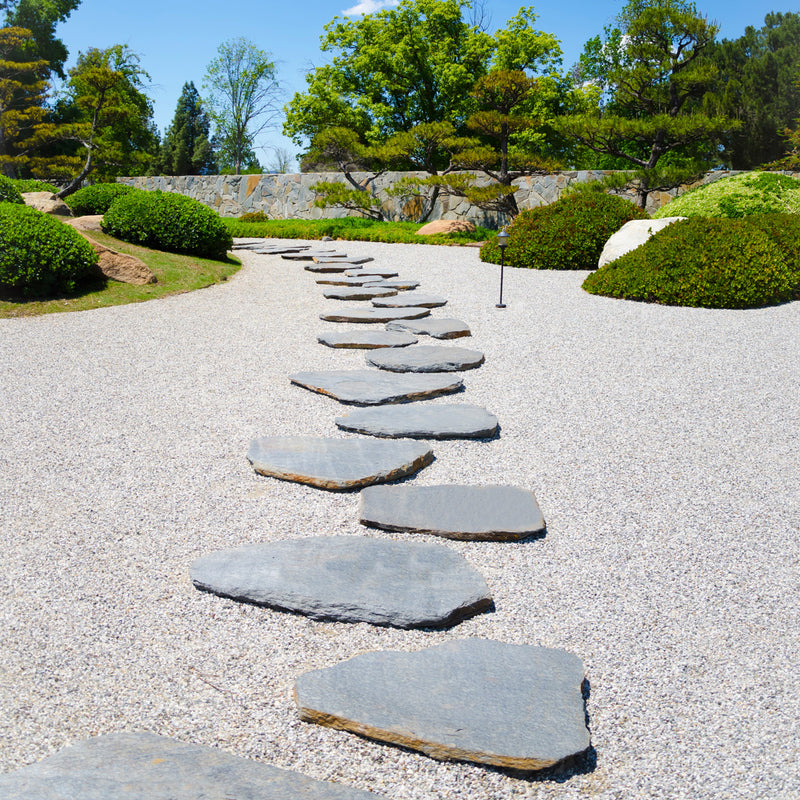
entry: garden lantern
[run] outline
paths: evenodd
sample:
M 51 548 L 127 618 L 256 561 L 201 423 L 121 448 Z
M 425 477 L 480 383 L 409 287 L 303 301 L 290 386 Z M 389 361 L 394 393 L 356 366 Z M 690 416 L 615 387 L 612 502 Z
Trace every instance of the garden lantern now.
M 504 263 L 504 255 L 505 249 L 508 243 L 509 236 L 504 227 L 497 236 L 497 240 L 501 253 L 501 264 L 500 287 L 500 294 L 499 303 L 495 305 L 498 308 L 505 308 L 506 306 L 503 302 L 503 285 Z

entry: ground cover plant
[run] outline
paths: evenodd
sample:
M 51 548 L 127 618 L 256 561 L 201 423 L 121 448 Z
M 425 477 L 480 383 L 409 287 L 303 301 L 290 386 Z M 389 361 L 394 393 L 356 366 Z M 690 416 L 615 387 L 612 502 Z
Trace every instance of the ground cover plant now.
M 782 174 L 763 172 L 749 172 L 723 178 L 708 184 L 691 189 L 663 206 L 654 214 L 654 218 L 677 216 L 693 217 L 697 216 L 739 218 L 750 215 L 781 212 L 800 213 L 800 180 Z
M 421 224 L 413 222 L 385 222 L 356 217 L 347 217 L 334 219 L 307 220 L 295 219 L 258 221 L 252 222 L 229 218 L 223 220 L 231 234 L 236 237 L 260 237 L 290 239 L 320 239 L 326 236 L 342 240 L 445 245 L 456 245 L 484 241 L 496 233 L 489 228 L 478 227 L 474 233 L 415 235 Z
M 232 248 L 232 236 L 216 212 L 189 197 L 174 193 L 158 191 L 134 191 L 117 199 L 105 213 L 101 226 L 106 233 L 128 242 L 171 252 L 193 254 L 208 258 L 224 259 L 227 251 Z
M 64 201 L 69 207 L 75 216 L 94 215 L 104 215 L 114 201 L 123 196 L 140 190 L 128 185 L 117 183 L 100 183 L 81 188 L 72 194 L 67 196 Z
M 47 182 L 34 179 L 14 179 L 13 182 L 19 192 L 23 193 L 32 192 L 40 192 L 47 191 L 54 194 L 58 192 L 59 188 L 52 184 Z
M 628 221 L 647 217 L 646 213 L 627 200 L 598 191 L 580 191 L 552 203 L 523 212 L 517 216 L 508 228 L 509 239 L 505 254 L 505 264 L 533 269 L 595 269 L 606 240 Z M 481 247 L 481 260 L 500 264 L 501 254 L 494 236 Z
M 10 203 L 23 204 L 24 200 L 21 195 L 21 191 L 13 180 L 0 175 L 0 202 Z
M 740 309 L 778 304 L 792 298 L 797 289 L 797 272 L 791 269 L 783 253 L 783 247 L 765 231 L 745 220 L 696 217 L 674 223 L 656 234 L 644 244 L 588 276 L 582 286 L 587 292 L 611 297 L 680 306 Z

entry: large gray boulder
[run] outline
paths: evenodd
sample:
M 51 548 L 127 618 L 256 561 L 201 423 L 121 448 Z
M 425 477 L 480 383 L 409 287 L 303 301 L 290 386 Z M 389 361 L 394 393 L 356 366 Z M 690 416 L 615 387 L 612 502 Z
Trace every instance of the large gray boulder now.
M 638 220 L 632 220 L 628 222 L 608 239 L 601 253 L 598 263 L 598 268 L 603 266 L 617 259 L 645 243 L 653 235 L 674 222 L 685 219 L 685 217 L 666 217 L 660 219 Z
M 25 204 L 47 214 L 62 217 L 72 217 L 71 209 L 59 198 L 54 194 L 45 190 L 44 192 L 27 192 L 21 193 Z

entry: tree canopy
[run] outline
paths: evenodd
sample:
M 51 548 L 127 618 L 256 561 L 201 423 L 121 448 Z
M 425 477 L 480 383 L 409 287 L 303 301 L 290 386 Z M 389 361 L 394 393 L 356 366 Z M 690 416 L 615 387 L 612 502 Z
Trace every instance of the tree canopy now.
M 193 82 L 185 83 L 177 103 L 175 114 L 162 142 L 157 165 L 159 174 L 176 175 L 187 175 L 210 174 L 216 170 L 216 162 L 209 137 L 211 124 L 209 116 L 202 106 L 200 96 Z

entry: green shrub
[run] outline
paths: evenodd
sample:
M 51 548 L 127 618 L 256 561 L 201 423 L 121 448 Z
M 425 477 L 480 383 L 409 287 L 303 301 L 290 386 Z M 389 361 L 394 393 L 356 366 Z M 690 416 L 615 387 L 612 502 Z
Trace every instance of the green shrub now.
M 219 216 L 213 211 L 195 200 L 179 194 L 157 191 L 136 191 L 119 198 L 105 213 L 101 226 L 106 233 L 129 242 L 171 252 L 188 253 L 211 258 L 224 259 L 227 251 L 232 248 L 232 237 Z
M 800 181 L 785 175 L 765 172 L 750 172 L 723 178 L 708 184 L 691 189 L 663 206 L 652 216 L 659 218 L 671 216 L 741 218 L 749 215 L 781 212 L 800 213 Z
M 779 246 L 794 283 L 793 298 L 800 300 L 800 214 L 778 213 L 753 215 L 747 217 L 747 222 L 765 233 Z
M 714 308 L 749 308 L 776 304 L 791 298 L 794 288 L 792 274 L 782 254 L 780 246 L 763 231 L 744 220 L 698 218 L 674 223 L 657 233 L 643 245 L 601 268 L 586 278 L 582 286 L 587 292 L 613 297 L 672 305 Z
M 595 269 L 604 245 L 608 238 L 629 220 L 647 217 L 646 213 L 627 200 L 600 192 L 585 191 L 573 194 L 550 204 L 520 213 L 508 227 L 509 239 L 505 255 L 505 264 L 534 269 Z M 480 252 L 481 260 L 500 264 L 500 251 L 495 237 L 483 244 Z
M 238 219 L 241 222 L 264 222 L 269 220 L 268 215 L 263 212 L 259 210 L 254 212 L 247 212 L 241 215 Z
M 71 227 L 48 215 L 28 206 L 2 202 L 0 206 L 0 290 L 7 295 L 20 295 L 24 297 L 55 295 L 74 292 L 80 284 L 98 277 L 97 267 L 98 257 L 89 243 Z
M 54 194 L 60 191 L 60 189 L 54 185 L 43 181 L 32 179 L 16 179 L 13 181 L 19 192 L 40 192 L 47 191 Z
M 20 204 L 24 204 L 24 200 L 21 195 L 20 191 L 17 187 L 14 181 L 1 175 L 0 177 L 0 202 Z
M 104 215 L 108 209 L 119 197 L 140 191 L 131 186 L 117 183 L 100 183 L 81 188 L 65 198 L 65 202 L 70 208 L 75 216 L 94 215 Z

